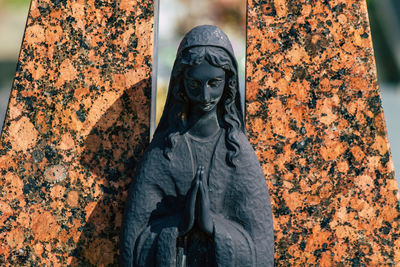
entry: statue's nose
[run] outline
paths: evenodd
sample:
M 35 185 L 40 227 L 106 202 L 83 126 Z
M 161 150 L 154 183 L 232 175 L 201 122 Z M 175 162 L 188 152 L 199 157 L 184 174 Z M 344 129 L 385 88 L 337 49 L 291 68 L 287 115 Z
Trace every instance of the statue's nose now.
M 208 85 L 209 84 L 205 84 L 202 89 L 202 95 L 201 93 L 202 99 L 200 99 L 204 102 L 209 102 L 210 100 L 210 89 Z

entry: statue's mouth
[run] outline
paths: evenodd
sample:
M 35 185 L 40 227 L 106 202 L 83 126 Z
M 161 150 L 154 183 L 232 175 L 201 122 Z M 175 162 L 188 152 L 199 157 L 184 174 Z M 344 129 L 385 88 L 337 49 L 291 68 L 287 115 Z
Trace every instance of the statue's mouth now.
M 211 101 L 206 103 L 201 103 L 200 107 L 204 110 L 207 111 L 213 108 L 215 104 L 215 101 Z

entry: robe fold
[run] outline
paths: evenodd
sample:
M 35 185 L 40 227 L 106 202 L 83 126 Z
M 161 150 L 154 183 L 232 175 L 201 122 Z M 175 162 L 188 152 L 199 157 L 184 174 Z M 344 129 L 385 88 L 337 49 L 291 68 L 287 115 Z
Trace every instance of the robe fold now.
M 234 159 L 235 167 L 229 166 L 226 161 L 227 149 L 225 139 L 225 129 L 218 139 L 207 176 L 211 211 L 214 224 L 214 235 L 210 237 L 212 249 L 205 248 L 203 254 L 201 249 L 202 243 L 196 245 L 199 251 L 199 255 L 212 255 L 207 257 L 207 266 L 230 267 L 250 267 L 273 266 L 274 244 L 272 215 L 268 190 L 259 162 L 245 135 L 241 132 L 238 137 L 240 144 L 240 154 Z M 121 266 L 153 267 L 174 267 L 181 264 L 179 260 L 178 241 L 179 227 L 182 223 L 185 207 L 186 195 L 190 188 L 196 172 L 196 167 L 193 161 L 189 145 L 185 140 L 184 136 L 180 135 L 168 159 L 163 153 L 163 144 L 152 143 L 137 170 L 130 189 L 126 203 L 121 238 Z M 194 259 L 186 259 L 187 267 L 202 266 L 205 261 Z

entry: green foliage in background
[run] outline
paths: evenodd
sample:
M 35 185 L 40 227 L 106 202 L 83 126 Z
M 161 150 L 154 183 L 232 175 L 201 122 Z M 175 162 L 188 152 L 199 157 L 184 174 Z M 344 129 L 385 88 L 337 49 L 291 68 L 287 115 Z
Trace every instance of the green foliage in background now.
M 30 5 L 31 0 L 0 0 L 0 6 L 7 8 L 25 8 Z

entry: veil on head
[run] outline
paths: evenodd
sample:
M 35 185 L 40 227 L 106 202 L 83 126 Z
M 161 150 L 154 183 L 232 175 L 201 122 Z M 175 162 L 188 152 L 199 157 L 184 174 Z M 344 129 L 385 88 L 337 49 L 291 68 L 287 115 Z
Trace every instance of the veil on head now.
M 182 74 L 179 70 L 180 60 L 185 50 L 195 47 L 208 46 L 222 48 L 229 56 L 235 71 L 234 77 L 236 89 L 236 94 L 234 98 L 235 113 L 237 114 L 239 125 L 238 130 L 245 132 L 243 114 L 240 95 L 238 86 L 237 63 L 234 54 L 232 46 L 229 39 L 225 33 L 217 27 L 212 25 L 202 25 L 194 28 L 185 35 L 178 49 L 176 58 L 171 75 L 166 103 L 164 109 L 162 117 L 154 135 L 154 139 L 162 138 L 170 133 L 171 128 L 179 129 L 177 120 L 184 110 L 184 105 L 183 101 L 179 95 L 182 89 Z

